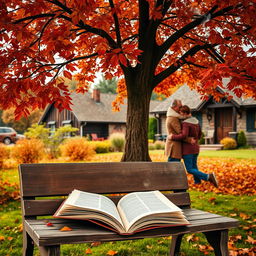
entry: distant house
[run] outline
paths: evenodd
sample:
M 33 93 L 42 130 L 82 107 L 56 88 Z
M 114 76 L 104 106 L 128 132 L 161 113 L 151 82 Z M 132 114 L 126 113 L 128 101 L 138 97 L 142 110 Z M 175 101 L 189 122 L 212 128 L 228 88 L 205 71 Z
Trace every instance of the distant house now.
M 233 99 L 229 102 L 225 97 L 219 102 L 214 101 L 213 97 L 209 97 L 207 101 L 202 101 L 200 94 L 195 91 L 190 89 L 187 85 L 183 85 L 171 96 L 154 108 L 151 112 L 157 118 L 158 122 L 157 132 L 162 135 L 166 135 L 166 129 L 165 125 L 167 108 L 172 104 L 174 99 L 180 99 L 184 105 L 188 105 L 192 110 L 192 114 L 199 119 L 203 131 L 206 134 L 209 129 L 214 131 L 213 143 L 219 143 L 221 139 L 227 136 L 235 137 L 236 133 L 242 130 L 244 131 L 247 137 L 248 144 L 252 145 L 256 145 L 256 100 L 249 98 L 246 99 L 237 97 L 233 95 Z M 217 88 L 221 91 L 223 89 Z
M 53 133 L 57 127 L 61 126 L 70 125 L 79 129 L 78 135 L 85 136 L 93 134 L 97 134 L 98 137 L 106 139 L 109 135 L 115 132 L 120 132 L 125 133 L 126 127 L 126 119 L 127 105 L 125 104 L 121 106 L 121 110 L 117 112 L 112 111 L 112 103 L 117 95 L 101 93 L 98 89 L 94 89 L 91 95 L 87 93 L 88 94 L 81 94 L 75 93 L 71 94 L 72 101 L 73 105 L 71 107 L 73 111 L 66 110 L 60 111 L 55 108 L 53 104 L 49 105 L 45 110 L 38 124 L 46 124 L 46 127 L 50 128 Z M 155 101 L 151 101 L 151 110 L 160 102 Z

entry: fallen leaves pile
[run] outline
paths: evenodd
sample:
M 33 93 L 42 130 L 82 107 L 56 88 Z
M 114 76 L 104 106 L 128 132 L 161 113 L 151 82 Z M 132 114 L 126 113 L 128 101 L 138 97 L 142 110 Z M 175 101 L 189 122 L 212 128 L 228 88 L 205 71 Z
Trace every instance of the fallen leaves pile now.
M 211 183 L 203 181 L 201 184 L 194 185 L 193 176 L 189 174 L 188 175 L 189 184 L 190 188 L 200 191 L 211 191 L 217 193 L 236 195 L 256 195 L 255 185 L 256 177 L 256 160 L 240 159 L 235 159 L 213 158 L 200 158 L 198 165 L 200 171 L 207 173 L 215 172 L 219 184 L 219 188 L 215 188 Z
M 17 183 L 10 183 L 6 181 L 2 181 L 0 178 L 0 205 L 1 205 L 11 200 L 18 200 L 20 197 L 19 191 L 19 187 Z

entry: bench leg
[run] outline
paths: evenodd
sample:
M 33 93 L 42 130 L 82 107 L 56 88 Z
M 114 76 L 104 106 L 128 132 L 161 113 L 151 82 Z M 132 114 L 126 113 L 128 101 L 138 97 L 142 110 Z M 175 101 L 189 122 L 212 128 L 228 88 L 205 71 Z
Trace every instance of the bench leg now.
M 24 229 L 23 231 L 23 256 L 33 256 L 34 244 L 32 239 Z
M 205 232 L 204 233 L 209 243 L 214 249 L 215 255 L 218 256 L 227 256 L 229 255 L 228 250 L 228 230 L 223 230 L 219 231 L 215 231 Z
M 60 256 L 60 246 L 58 245 L 56 246 L 43 246 L 45 247 L 41 246 L 39 247 L 40 255 L 41 256 Z
M 172 236 L 172 238 L 170 250 L 170 256 L 177 256 L 179 255 L 180 247 L 183 235 L 183 234 L 181 235 L 176 235 Z

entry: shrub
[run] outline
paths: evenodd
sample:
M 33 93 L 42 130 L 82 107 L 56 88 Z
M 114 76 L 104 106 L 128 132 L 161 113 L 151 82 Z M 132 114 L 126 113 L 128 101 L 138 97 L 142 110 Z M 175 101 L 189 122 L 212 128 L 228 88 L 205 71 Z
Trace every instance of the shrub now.
M 107 153 L 111 151 L 111 142 L 109 140 L 106 140 L 102 141 L 90 141 L 89 144 L 90 144 L 95 148 L 93 149 L 97 152 L 95 153 Z
M 205 135 L 203 131 L 200 139 L 199 138 L 199 143 L 200 145 L 205 144 Z
M 111 145 L 114 149 L 115 151 L 122 152 L 124 147 L 125 141 L 125 135 L 122 133 L 114 133 L 110 135 L 109 139 L 111 143 Z
M 149 118 L 148 133 L 148 138 L 154 140 L 154 137 L 157 132 L 157 119 L 152 117 Z
M 160 149 L 164 149 L 165 145 L 165 142 L 163 141 L 155 141 L 154 145 L 155 147 L 155 149 L 159 150 Z
M 41 159 L 42 159 L 44 151 L 44 145 L 41 140 L 35 139 L 25 139 L 18 141 L 12 150 L 11 155 L 18 163 L 36 163 Z
M 237 143 L 236 143 L 235 139 L 228 137 L 223 138 L 220 142 L 223 146 L 223 149 L 235 149 L 237 147 Z
M 38 139 L 42 141 L 46 146 L 49 140 L 50 128 L 45 128 L 45 125 L 33 124 L 24 134 L 26 138 L 34 139 Z
M 9 155 L 9 150 L 8 152 L 7 146 L 2 143 L 0 143 L 0 168 L 4 167 L 3 166 L 4 160 L 5 160 L 7 159 Z
M 86 160 L 90 160 L 91 157 L 95 155 L 95 151 L 93 145 L 90 144 L 85 138 L 79 137 L 73 137 L 75 138 L 70 138 L 65 140 L 61 146 L 60 144 L 60 149 L 61 155 L 67 157 L 71 160 L 76 161 Z
M 25 134 L 25 136 L 29 138 L 33 138 L 42 140 L 45 145 L 47 149 L 48 155 L 51 158 L 57 158 L 59 155 L 59 146 L 64 140 L 67 136 L 75 135 L 73 134 L 78 131 L 78 128 L 73 127 L 69 126 L 62 126 L 56 129 L 56 130 L 50 137 L 50 130 L 49 128 L 45 128 L 44 125 L 42 125 L 34 124 Z
M 244 131 L 240 131 L 237 136 L 237 143 L 238 147 L 246 147 L 247 145 L 247 141 Z
M 149 143 L 148 146 L 149 150 L 155 150 L 155 146 L 154 143 Z

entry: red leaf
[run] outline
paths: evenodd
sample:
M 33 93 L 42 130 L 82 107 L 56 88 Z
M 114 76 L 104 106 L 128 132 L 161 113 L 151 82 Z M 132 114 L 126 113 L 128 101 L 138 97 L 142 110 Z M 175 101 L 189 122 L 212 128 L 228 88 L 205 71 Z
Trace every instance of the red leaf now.
M 68 71 L 64 70 L 66 71 L 63 71 L 63 75 L 69 79 L 72 80 L 72 74 Z

